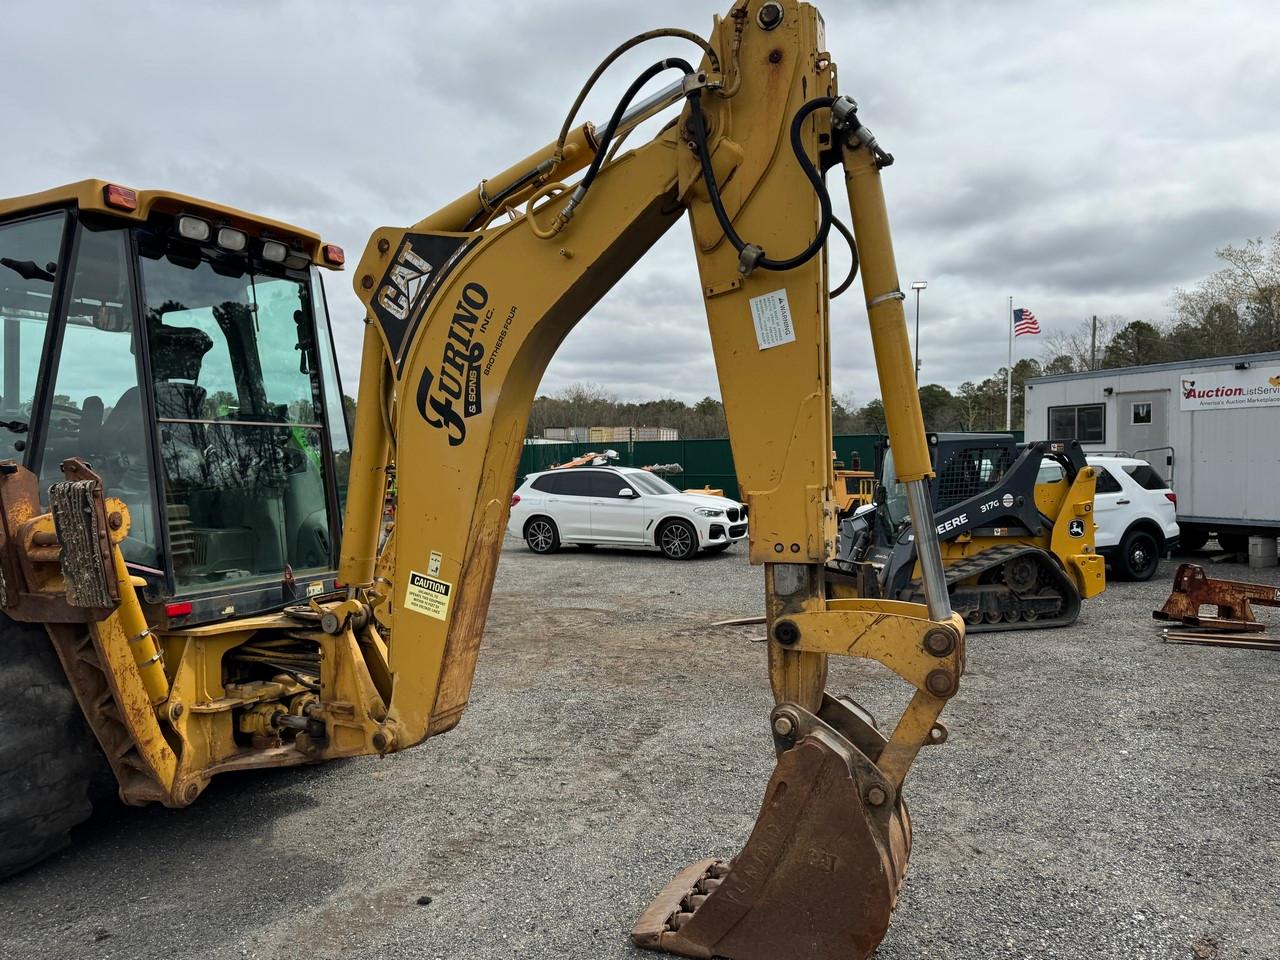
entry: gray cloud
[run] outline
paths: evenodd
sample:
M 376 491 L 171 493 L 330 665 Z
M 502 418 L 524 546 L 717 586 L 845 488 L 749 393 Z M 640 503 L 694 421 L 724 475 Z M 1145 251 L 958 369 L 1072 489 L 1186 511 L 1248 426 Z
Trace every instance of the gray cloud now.
M 1280 183 L 1272 169 L 1280 148 L 1273 97 L 1280 86 L 1279 25 L 1265 0 L 1218 5 L 1196 0 L 1108 3 L 915 0 L 892 4 L 828 0 L 821 4 L 843 89 L 860 99 L 864 118 L 899 160 L 884 176 L 903 281 L 929 280 L 922 307 L 924 377 L 950 385 L 987 376 L 1005 361 L 1007 296 L 1035 310 L 1047 332 L 1074 326 L 1091 313 L 1161 319 L 1172 286 L 1191 284 L 1215 268 L 1214 248 L 1280 229 Z M 374 227 L 413 222 L 554 137 L 575 94 L 603 54 L 633 33 L 670 23 L 704 34 L 729 2 L 562 0 L 520 5 L 484 0 L 455 4 L 310 2 L 106 5 L 83 2 L 9 6 L 5 66 L 7 142 L 0 159 L 0 189 L 14 195 L 89 176 L 186 191 L 297 223 L 345 246 L 353 263 Z M 589 379 L 628 399 L 669 394 L 692 400 L 718 392 L 687 227 L 678 224 L 569 336 L 543 379 L 547 391 Z M 857 289 L 833 306 L 835 387 L 867 400 L 877 392 Z M 662 42 L 627 54 L 587 102 L 580 119 L 603 119 L 635 72 L 661 55 L 691 55 L 689 44 Z M 329 276 L 327 287 L 350 390 L 354 390 L 361 313 L 347 274 Z M 130 54 L 102 56 L 102 37 L 127 37 Z M 1020 356 L 1042 349 L 1022 338 Z M 836 245 L 834 274 L 846 260 Z

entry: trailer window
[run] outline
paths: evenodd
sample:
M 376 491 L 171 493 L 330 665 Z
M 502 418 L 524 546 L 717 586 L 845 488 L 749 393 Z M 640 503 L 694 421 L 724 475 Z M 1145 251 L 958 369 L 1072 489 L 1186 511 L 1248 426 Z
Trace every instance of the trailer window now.
M 1105 406 L 1100 404 L 1050 407 L 1048 411 L 1048 440 L 1053 441 L 1077 440 L 1083 443 L 1100 443 L 1105 441 Z

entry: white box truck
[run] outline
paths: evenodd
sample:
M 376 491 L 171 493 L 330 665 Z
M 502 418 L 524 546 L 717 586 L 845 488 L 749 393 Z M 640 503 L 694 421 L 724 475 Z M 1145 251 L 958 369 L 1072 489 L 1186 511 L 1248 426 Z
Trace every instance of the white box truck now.
M 1280 352 L 1275 352 L 1109 369 L 1035 378 L 1025 382 L 1025 440 L 1080 440 L 1087 453 L 1121 453 L 1146 459 L 1163 474 L 1177 496 L 1177 514 L 1183 545 L 1193 549 L 1215 534 L 1224 549 L 1245 552 L 1248 536 L 1280 537 Z

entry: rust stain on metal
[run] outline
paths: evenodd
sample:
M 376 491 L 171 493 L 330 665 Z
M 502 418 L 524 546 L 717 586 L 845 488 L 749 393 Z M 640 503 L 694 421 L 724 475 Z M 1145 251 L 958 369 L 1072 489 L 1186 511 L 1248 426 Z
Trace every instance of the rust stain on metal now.
M 1176 572 L 1171 594 L 1161 609 L 1153 612 L 1153 617 L 1158 620 L 1179 622 L 1187 625 L 1213 630 L 1262 632 L 1266 625 L 1259 622 L 1252 609 L 1252 603 L 1280 608 L 1280 587 L 1239 581 L 1210 578 L 1199 565 L 1183 563 Z M 1213 616 L 1201 616 L 1201 606 L 1213 606 L 1217 613 Z

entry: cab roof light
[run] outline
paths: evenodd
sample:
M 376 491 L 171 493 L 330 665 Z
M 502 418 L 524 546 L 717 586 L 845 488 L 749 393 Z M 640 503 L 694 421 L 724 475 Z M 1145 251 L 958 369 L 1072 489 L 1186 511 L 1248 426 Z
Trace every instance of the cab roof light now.
M 345 254 L 343 250 L 340 246 L 333 244 L 325 244 L 323 247 L 323 256 L 326 263 L 335 266 L 341 266 L 345 264 Z
M 212 236 L 212 226 L 208 221 L 189 215 L 184 215 L 177 218 L 176 224 L 179 235 L 188 240 L 196 242 L 208 242 Z
M 134 190 L 115 184 L 107 184 L 102 191 L 105 204 L 114 208 L 127 211 L 135 211 L 137 207 L 137 194 Z
M 242 252 L 247 249 L 248 239 L 246 232 L 230 227 L 219 227 L 217 234 L 217 246 L 232 252 Z
M 284 243 L 274 240 L 266 240 L 262 242 L 261 253 L 262 259 L 269 262 L 278 263 L 283 263 L 287 257 L 288 251 L 288 247 Z

